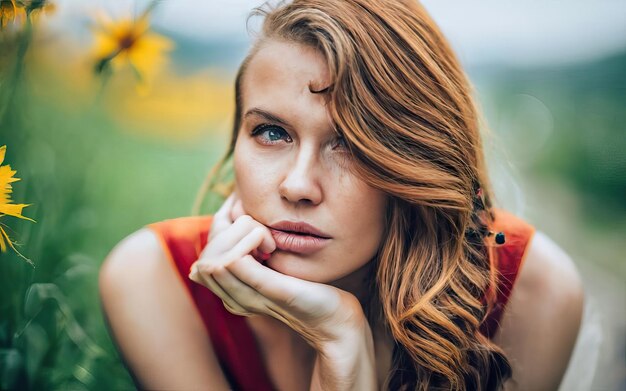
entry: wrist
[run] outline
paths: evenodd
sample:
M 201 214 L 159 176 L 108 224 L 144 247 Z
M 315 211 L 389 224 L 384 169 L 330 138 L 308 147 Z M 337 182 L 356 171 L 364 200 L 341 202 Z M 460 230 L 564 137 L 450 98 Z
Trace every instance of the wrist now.
M 368 351 L 370 347 L 370 341 L 373 348 L 373 342 L 372 333 L 367 321 L 364 317 L 363 319 L 353 319 L 348 323 L 344 323 L 335 327 L 329 335 L 329 337 L 321 342 L 318 346 L 317 350 L 319 354 L 330 357 L 334 357 L 340 354 L 352 353 L 356 355 L 358 351 Z
M 339 338 L 327 341 L 320 345 L 318 349 L 311 386 L 311 390 L 375 390 L 377 386 L 376 365 L 372 333 L 368 324 L 364 320 L 364 324 L 350 330 L 346 328 Z
M 364 334 L 371 333 L 368 321 L 364 313 L 361 305 L 357 298 L 351 294 L 346 294 L 341 296 L 341 300 L 340 310 L 335 311 L 332 317 L 324 322 L 323 333 L 325 337 L 322 341 L 322 345 L 333 346 L 348 343 L 356 338 L 364 338 Z

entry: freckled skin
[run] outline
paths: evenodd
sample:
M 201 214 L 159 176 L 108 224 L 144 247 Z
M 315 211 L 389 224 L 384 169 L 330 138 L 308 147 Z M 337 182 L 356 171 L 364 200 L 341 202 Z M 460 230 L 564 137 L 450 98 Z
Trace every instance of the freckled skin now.
M 251 61 L 243 79 L 242 90 L 244 116 L 235 147 L 235 173 L 237 190 L 245 211 L 262 224 L 271 225 L 283 220 L 308 222 L 332 237 L 330 243 L 319 251 L 308 256 L 279 251 L 274 252 L 266 265 L 282 273 L 310 281 L 329 283 L 339 279 L 350 280 L 354 273 L 373 258 L 382 238 L 386 200 L 385 194 L 369 186 L 349 171 L 349 166 L 353 163 L 346 150 L 337 144 L 338 139 L 325 107 L 325 94 L 311 92 L 310 86 L 326 86 L 328 78 L 324 56 L 314 49 L 302 45 L 270 40 L 258 52 Z M 251 108 L 258 108 L 277 116 L 290 126 L 278 124 L 285 132 L 272 133 L 274 143 L 268 145 L 268 132 L 251 136 L 254 129 L 263 124 L 275 124 L 258 115 L 245 115 Z

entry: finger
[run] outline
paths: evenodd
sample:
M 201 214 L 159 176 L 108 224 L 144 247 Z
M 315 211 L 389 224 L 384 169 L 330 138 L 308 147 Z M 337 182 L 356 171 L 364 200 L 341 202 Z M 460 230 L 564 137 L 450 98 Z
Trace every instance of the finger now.
M 261 233 L 261 240 L 252 251 L 258 249 L 256 255 L 261 259 L 267 260 L 270 254 L 276 250 L 276 243 L 270 231 L 267 227 L 255 220 L 253 220 L 255 227 L 254 229 Z M 246 247 L 242 247 L 244 252 Z M 241 255 L 247 255 L 249 252 Z
M 205 275 L 209 275 L 215 271 L 217 267 L 225 265 L 251 253 L 256 251 L 259 262 L 268 259 L 267 255 L 261 253 L 255 250 L 260 247 L 263 242 L 267 240 L 266 228 L 261 224 L 255 221 L 249 215 L 244 215 L 233 224 L 228 231 L 215 238 L 201 253 L 199 259 L 190 266 L 190 278 L 194 273 L 199 272 Z M 269 246 L 276 246 L 273 242 Z M 269 245 L 263 245 L 267 248 Z
M 231 274 L 221 273 L 216 273 L 215 278 L 230 293 L 234 299 L 256 313 L 261 313 L 272 316 L 293 328 L 294 322 L 303 311 L 307 313 L 328 313 L 328 307 L 337 307 L 336 296 L 323 294 L 321 290 L 314 290 L 320 294 L 310 295 L 311 288 L 318 289 L 320 284 L 306 281 L 282 274 L 259 264 L 249 255 L 223 267 Z
M 253 315 L 253 313 L 239 310 L 235 308 L 234 308 L 226 301 L 222 300 L 222 302 L 224 306 L 230 313 L 241 316 L 249 316 Z
M 234 299 L 229 295 L 215 279 L 211 274 L 201 273 L 194 273 L 192 280 L 203 285 L 209 289 L 222 300 L 226 307 L 228 311 L 238 315 L 251 314 L 246 310 Z
M 220 236 L 214 236 L 209 238 L 211 246 L 211 252 L 216 253 L 225 252 L 231 249 L 244 237 L 252 230 L 255 228 L 251 217 L 246 215 L 240 217 L 229 225 L 227 230 L 225 230 L 218 235 Z
M 228 231 L 222 233 L 219 237 L 215 237 L 211 249 L 211 253 L 230 252 L 236 257 L 241 257 L 249 253 L 258 247 L 262 252 L 269 253 L 275 251 L 276 245 L 270 231 L 262 224 L 255 220 L 250 215 L 243 215 L 238 218 L 230 227 Z M 249 235 L 254 229 L 262 230 L 262 240 L 253 247 L 249 247 L 240 246 L 238 250 L 235 250 L 241 241 Z
M 230 212 L 233 205 L 236 199 L 236 194 L 232 193 L 213 216 L 212 224 L 209 233 L 209 241 L 218 234 L 226 229 L 233 224 L 233 220 L 230 219 Z
M 254 258 L 261 262 L 268 259 L 267 255 L 275 249 L 275 245 L 271 245 L 274 241 L 270 231 L 268 230 L 266 238 L 262 244 L 260 251 L 255 250 L 251 251 Z M 247 214 L 243 207 L 242 200 L 237 196 L 231 211 L 231 215 L 230 216 L 232 221 L 236 221 L 240 217 Z
M 244 209 L 242 203 L 241 199 L 237 198 L 236 199 L 230 212 L 230 216 L 232 221 L 234 221 L 239 217 L 243 215 L 247 214 Z
M 252 255 L 255 260 L 261 263 L 265 263 L 271 256 L 271 254 L 270 253 L 266 253 L 257 249 L 255 249 L 249 254 Z
M 268 299 L 280 305 L 291 305 L 302 288 L 304 281 L 290 276 L 279 273 L 269 268 L 258 263 L 249 255 L 238 260 L 225 265 L 225 269 L 229 271 L 235 279 L 236 278 L 251 289 L 257 292 Z
M 242 281 L 237 278 L 228 270 L 224 267 L 220 267 L 211 275 L 219 285 L 232 299 L 236 303 L 241 303 L 240 305 L 248 309 L 248 311 L 263 312 L 265 307 L 267 307 L 267 299 Z
M 274 251 L 276 246 L 275 242 L 268 229 L 262 225 L 259 224 L 243 238 L 232 247 L 231 254 L 237 259 L 249 254 L 256 248 L 265 253 L 270 253 Z

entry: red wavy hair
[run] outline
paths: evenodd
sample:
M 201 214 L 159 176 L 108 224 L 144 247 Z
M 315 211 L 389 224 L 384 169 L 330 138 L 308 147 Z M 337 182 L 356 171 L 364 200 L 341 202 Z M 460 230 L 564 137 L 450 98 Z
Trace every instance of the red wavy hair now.
M 485 168 L 478 117 L 468 81 L 448 43 L 422 6 L 415 1 L 387 0 L 296 0 L 270 8 L 258 8 L 255 13 L 265 16 L 261 36 L 240 68 L 236 82 L 236 108 L 233 135 L 226 155 L 213 171 L 197 199 L 196 211 L 207 190 L 215 188 L 233 153 L 241 118 L 241 80 L 248 63 L 265 40 L 278 39 L 311 46 L 322 52 L 328 63 L 332 83 L 328 90 L 328 109 L 337 129 L 343 136 L 356 160 L 355 171 L 366 183 L 389 194 L 387 230 L 375 261 L 376 272 L 371 282 L 377 292 L 367 311 L 371 321 L 383 321 L 396 342 L 392 367 L 384 386 L 391 390 L 485 390 L 498 389 L 511 375 L 511 368 L 502 350 L 478 331 L 492 300 L 487 289 L 493 272 L 483 236 L 493 219 L 491 211 L 491 189 Z M 476 193 L 482 187 L 482 198 Z

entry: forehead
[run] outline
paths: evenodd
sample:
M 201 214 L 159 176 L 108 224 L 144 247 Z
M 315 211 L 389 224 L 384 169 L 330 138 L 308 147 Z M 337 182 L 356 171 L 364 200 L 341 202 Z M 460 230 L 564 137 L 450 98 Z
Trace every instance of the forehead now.
M 318 104 L 323 102 L 325 94 L 315 93 L 326 88 L 329 80 L 327 64 L 323 55 L 320 51 L 312 47 L 290 42 L 274 40 L 270 40 L 261 46 L 251 59 L 243 76 L 241 89 L 244 112 L 253 107 L 266 107 L 271 106 L 288 110 L 291 106 Z

